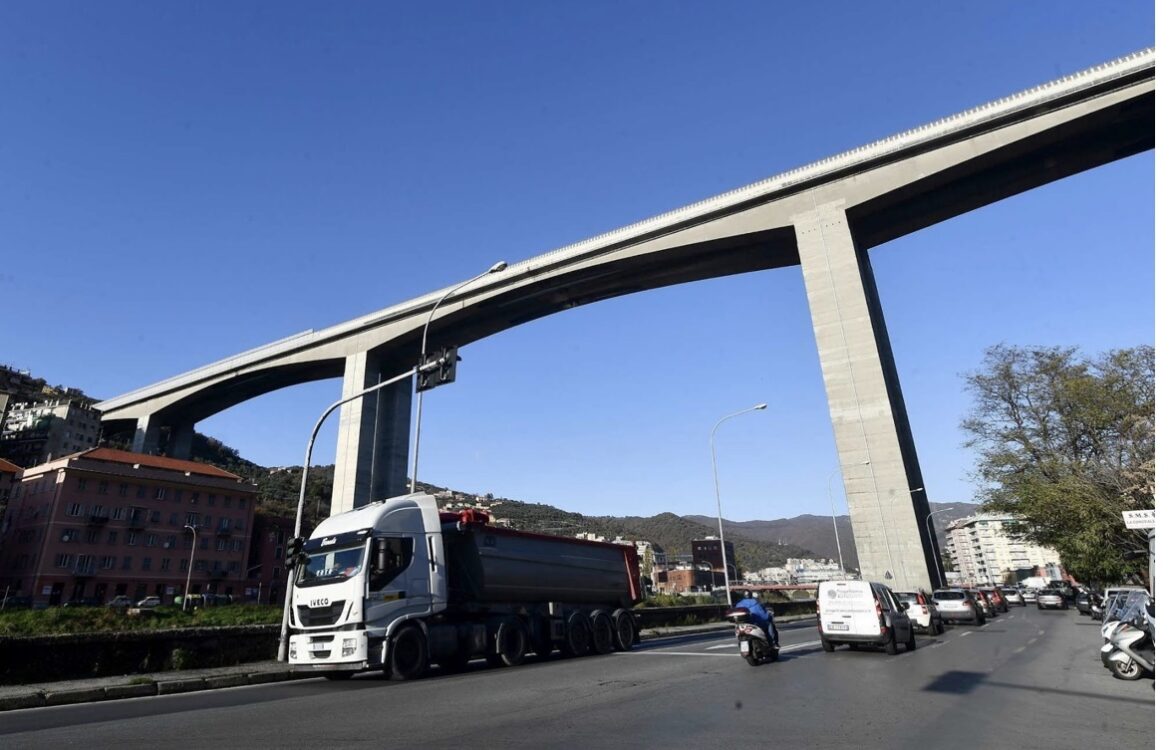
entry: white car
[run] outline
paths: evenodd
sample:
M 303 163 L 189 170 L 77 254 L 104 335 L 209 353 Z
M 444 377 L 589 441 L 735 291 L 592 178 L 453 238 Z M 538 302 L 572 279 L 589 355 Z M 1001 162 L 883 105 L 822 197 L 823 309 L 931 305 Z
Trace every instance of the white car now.
M 945 630 L 938 608 L 922 590 L 907 592 L 896 592 L 895 596 L 907 607 L 906 613 L 910 618 L 914 629 L 919 632 L 925 632 L 931 635 L 941 634 Z

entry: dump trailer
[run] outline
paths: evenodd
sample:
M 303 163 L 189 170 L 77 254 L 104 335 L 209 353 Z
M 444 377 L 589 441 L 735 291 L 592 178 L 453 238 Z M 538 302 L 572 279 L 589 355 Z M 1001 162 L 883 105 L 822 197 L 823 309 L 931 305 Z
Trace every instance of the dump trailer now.
M 640 598 L 640 577 L 637 551 L 631 546 L 543 535 L 490 525 L 487 514 L 473 510 L 441 513 L 434 496 L 415 492 L 333 516 L 321 523 L 304 543 L 296 563 L 289 621 L 288 662 L 294 671 L 317 672 L 332 679 L 345 679 L 362 670 L 381 670 L 396 679 L 413 679 L 426 673 L 433 663 L 452 671 L 481 656 L 494 665 L 516 666 L 532 655 L 543 658 L 556 650 L 562 655 L 576 657 L 632 648 L 637 639 L 637 626 L 630 609 Z

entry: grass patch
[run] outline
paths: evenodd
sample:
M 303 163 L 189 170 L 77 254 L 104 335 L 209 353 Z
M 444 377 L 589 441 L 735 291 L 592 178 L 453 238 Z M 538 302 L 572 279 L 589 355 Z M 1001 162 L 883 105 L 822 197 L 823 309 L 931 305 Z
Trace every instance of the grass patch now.
M 128 612 L 106 607 L 59 607 L 42 610 L 22 610 L 0 611 L 0 637 L 23 637 L 43 635 L 104 633 L 112 632 L 166 630 L 182 628 L 274 624 L 280 624 L 282 607 L 278 606 L 262 606 L 241 604 L 199 608 L 185 613 L 179 608 L 171 606 L 159 607 L 136 616 Z

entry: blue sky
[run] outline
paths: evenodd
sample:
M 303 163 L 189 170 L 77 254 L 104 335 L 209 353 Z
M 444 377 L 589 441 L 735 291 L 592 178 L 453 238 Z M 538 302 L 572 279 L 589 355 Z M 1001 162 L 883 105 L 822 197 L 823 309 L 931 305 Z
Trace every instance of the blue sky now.
M 1154 44 L 1152 3 L 506 3 L 186 4 L 77 2 L 0 4 L 0 290 L 7 304 L 0 326 L 0 361 L 105 399 L 308 328 L 323 328 L 469 278 L 500 259 L 514 262 L 884 137 Z M 770 407 L 719 428 L 719 469 L 725 515 L 738 520 L 827 512 L 826 487 L 837 462 L 800 270 L 790 268 L 679 286 L 573 309 L 463 348 L 458 383 L 428 396 L 420 465 L 421 480 L 598 514 L 715 513 L 707 434 L 721 416 L 764 400 Z M 1088 353 L 1154 342 L 1154 156 L 1149 152 L 993 205 L 876 248 L 872 259 L 927 489 L 933 502 L 970 500 L 972 459 L 958 427 L 970 403 L 962 382 L 993 343 L 1076 345 Z M 295 387 L 242 405 L 198 425 L 261 464 L 298 464 L 317 414 L 340 394 L 338 380 Z M 316 458 L 332 462 L 334 432 L 325 431 Z

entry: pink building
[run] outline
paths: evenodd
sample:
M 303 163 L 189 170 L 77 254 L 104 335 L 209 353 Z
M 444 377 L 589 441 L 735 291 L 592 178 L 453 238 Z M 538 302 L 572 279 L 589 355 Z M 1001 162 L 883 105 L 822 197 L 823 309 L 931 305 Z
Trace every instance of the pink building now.
M 0 589 L 31 598 L 35 606 L 75 602 L 101 603 L 120 594 L 136 599 L 155 594 L 166 600 L 183 593 L 190 572 L 190 593 L 243 594 L 257 488 L 230 472 L 202 463 L 104 448 L 96 448 L 25 469 L 9 500 L 8 511 L 0 526 Z

